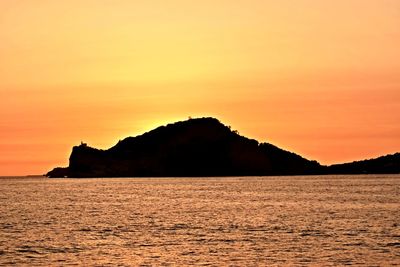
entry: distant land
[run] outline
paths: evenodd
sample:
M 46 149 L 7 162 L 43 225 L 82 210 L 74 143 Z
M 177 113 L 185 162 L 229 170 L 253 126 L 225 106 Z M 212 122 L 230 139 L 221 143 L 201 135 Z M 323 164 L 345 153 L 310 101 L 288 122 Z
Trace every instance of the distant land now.
M 57 167 L 47 173 L 46 177 L 72 177 L 76 178 L 93 177 L 193 177 L 226 176 L 260 176 L 283 175 L 312 175 L 335 174 L 389 174 L 400 173 L 400 153 L 385 156 L 374 159 L 325 166 L 314 160 L 308 160 L 292 152 L 286 151 L 268 143 L 263 143 L 241 136 L 238 132 L 223 124 L 217 119 L 208 117 L 191 119 L 159 127 L 142 135 L 126 138 L 107 150 L 102 150 L 90 147 L 83 143 L 74 147 L 69 159 L 69 166 L 64 168 Z

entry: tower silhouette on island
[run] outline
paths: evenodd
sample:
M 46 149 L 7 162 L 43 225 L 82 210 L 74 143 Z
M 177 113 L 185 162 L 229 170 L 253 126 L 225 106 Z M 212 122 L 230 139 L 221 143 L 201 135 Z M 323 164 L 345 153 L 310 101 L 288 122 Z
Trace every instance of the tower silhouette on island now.
M 328 166 L 321 165 L 316 161 L 306 159 L 292 152 L 286 151 L 268 143 L 261 143 L 255 140 L 246 138 L 214 118 L 209 117 L 205 118 L 193 118 L 159 127 L 153 130 L 138 136 L 126 138 L 107 150 L 93 148 L 82 142 L 79 146 L 74 146 L 69 159 L 69 166 L 65 168 L 56 168 L 46 174 L 47 177 L 184 177 L 234 176 L 306 175 L 325 174 L 400 173 L 400 154 L 398 153 L 374 159 Z

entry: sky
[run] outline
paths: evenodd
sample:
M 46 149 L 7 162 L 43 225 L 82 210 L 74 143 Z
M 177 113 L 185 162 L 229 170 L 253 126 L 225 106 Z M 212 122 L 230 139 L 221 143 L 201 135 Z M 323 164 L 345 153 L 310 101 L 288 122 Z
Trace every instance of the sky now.
M 44 174 L 55 166 L 67 166 L 72 147 L 83 141 L 94 147 L 105 149 L 117 143 L 119 139 L 144 133 L 157 126 L 194 117 L 212 116 L 248 137 L 273 144 L 324 164 L 338 163 L 374 157 L 400 151 L 400 0 L 341 0 L 331 1 L 309 0 L 207 0 L 197 1 L 175 0 L 84 0 L 55 1 L 51 0 L 3 0 L 0 4 L 0 175 Z

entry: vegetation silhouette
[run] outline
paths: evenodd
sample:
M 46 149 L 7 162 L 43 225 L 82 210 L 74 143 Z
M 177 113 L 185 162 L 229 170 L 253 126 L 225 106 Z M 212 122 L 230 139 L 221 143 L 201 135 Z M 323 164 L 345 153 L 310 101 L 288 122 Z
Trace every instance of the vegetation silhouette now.
M 220 176 L 258 176 L 281 175 L 294 175 L 362 173 L 400 173 L 400 155 L 396 154 L 373 160 L 330 166 L 322 166 L 316 161 L 311 161 L 291 152 L 283 150 L 269 143 L 260 143 L 255 140 L 244 137 L 230 127 L 224 125 L 217 119 L 208 117 L 192 119 L 162 126 L 137 137 L 129 137 L 119 142 L 108 150 L 100 150 L 89 146 L 84 143 L 74 147 L 69 159 L 69 166 L 65 168 L 56 168 L 45 175 L 49 177 L 173 177 Z
M 383 156 L 373 159 L 359 161 L 355 161 L 350 163 L 339 164 L 335 164 L 328 167 L 328 172 L 331 174 L 393 174 L 400 173 L 400 153 L 395 153 L 395 154 Z

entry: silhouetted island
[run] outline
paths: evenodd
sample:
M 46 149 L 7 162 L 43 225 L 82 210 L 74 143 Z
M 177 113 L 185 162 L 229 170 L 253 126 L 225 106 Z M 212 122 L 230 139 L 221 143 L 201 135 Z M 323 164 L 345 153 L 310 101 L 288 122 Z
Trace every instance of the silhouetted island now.
M 237 131 L 232 130 L 214 118 L 197 118 L 162 126 L 137 137 L 129 137 L 119 142 L 108 150 L 101 150 L 90 147 L 83 143 L 73 148 L 69 161 L 69 166 L 65 168 L 56 168 L 45 175 L 49 177 L 182 177 L 209 176 L 252 176 L 285 175 L 338 174 L 385 173 L 400 173 L 400 153 L 372 160 L 329 166 L 322 166 L 316 161 L 308 160 L 294 153 L 283 150 L 271 144 L 263 143 L 239 135 Z

